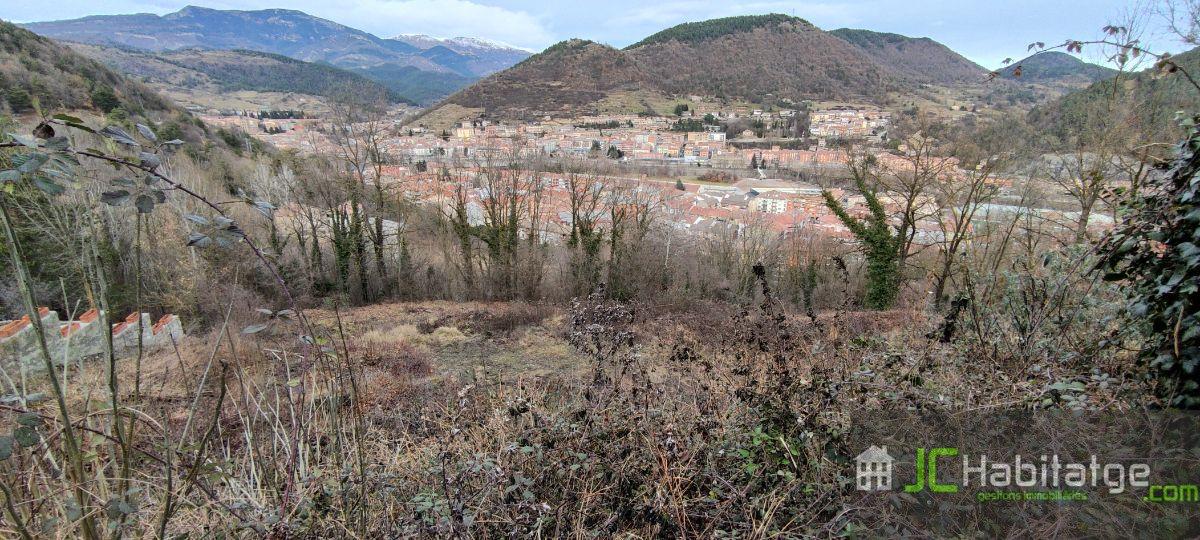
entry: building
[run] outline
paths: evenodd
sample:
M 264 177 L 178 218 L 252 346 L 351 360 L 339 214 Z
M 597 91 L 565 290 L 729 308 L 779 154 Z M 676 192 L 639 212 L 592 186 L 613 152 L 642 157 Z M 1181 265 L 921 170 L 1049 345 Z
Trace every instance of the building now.
M 868 449 L 859 454 L 856 458 L 856 484 L 859 491 L 884 491 L 892 489 L 892 467 L 895 460 L 887 453 L 887 447 L 871 445 Z

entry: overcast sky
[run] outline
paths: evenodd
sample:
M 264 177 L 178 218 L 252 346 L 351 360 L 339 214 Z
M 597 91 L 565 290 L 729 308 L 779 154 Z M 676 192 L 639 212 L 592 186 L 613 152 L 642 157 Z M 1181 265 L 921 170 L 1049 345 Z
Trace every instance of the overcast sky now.
M 442 37 L 465 36 L 487 38 L 538 51 L 562 39 L 581 37 L 622 47 L 673 24 L 725 16 L 776 12 L 802 17 L 824 29 L 851 27 L 934 38 L 984 66 L 995 67 L 1006 57 L 1020 58 L 1030 42 L 1059 43 L 1068 38 L 1081 39 L 1097 37 L 1102 26 L 1121 19 L 1137 2 L 1154 0 L 951 0 L 781 1 L 615 0 L 584 2 L 516 0 L 190 0 L 54 0 L 0 0 L 0 19 L 21 22 L 67 19 L 99 14 L 150 13 L 167 14 L 189 4 L 221 9 L 293 8 L 387 38 L 402 33 L 419 33 Z M 1165 36 L 1164 26 L 1156 17 L 1150 23 L 1143 39 L 1160 49 L 1179 53 L 1181 46 Z M 1102 60 L 1093 54 L 1088 60 Z

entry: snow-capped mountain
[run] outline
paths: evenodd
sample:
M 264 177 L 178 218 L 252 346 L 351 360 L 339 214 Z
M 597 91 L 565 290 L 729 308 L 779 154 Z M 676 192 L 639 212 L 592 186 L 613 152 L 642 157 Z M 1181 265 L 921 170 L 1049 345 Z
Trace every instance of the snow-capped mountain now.
M 390 39 L 422 50 L 421 56 L 439 64 L 453 69 L 462 75 L 484 76 L 510 67 L 531 55 L 531 51 L 496 41 L 481 38 L 467 37 L 441 38 L 420 34 L 402 34 Z

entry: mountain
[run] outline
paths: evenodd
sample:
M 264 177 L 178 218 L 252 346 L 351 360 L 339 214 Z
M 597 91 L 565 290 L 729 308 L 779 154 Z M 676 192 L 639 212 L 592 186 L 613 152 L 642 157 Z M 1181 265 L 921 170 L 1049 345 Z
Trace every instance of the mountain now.
M 885 68 L 851 44 L 798 18 L 776 14 L 770 15 L 733 17 L 679 25 L 654 34 L 623 50 L 585 40 L 569 40 L 557 44 L 504 71 L 492 75 L 446 99 L 444 103 L 506 117 L 522 118 L 592 112 L 605 102 L 620 101 L 622 96 L 642 96 L 630 102 L 644 102 L 644 97 L 695 94 L 760 101 L 775 99 L 819 99 L 885 102 L 897 79 Z
M 1084 86 L 1116 75 L 1117 71 L 1110 68 L 1085 62 L 1074 56 L 1060 51 L 1050 51 L 1036 54 L 997 70 L 1000 78 L 1018 80 L 1023 82 L 1047 84 L 1061 84 L 1073 86 Z M 1015 74 L 1020 67 L 1020 75 Z
M 193 49 L 261 51 L 308 62 L 323 63 L 354 70 L 394 89 L 405 88 L 413 90 L 408 96 L 424 101 L 437 99 L 483 75 L 508 67 L 528 54 L 496 46 L 488 47 L 465 38 L 426 47 L 417 46 L 400 39 L 386 39 L 299 11 L 284 9 L 270 9 L 251 11 L 221 10 L 190 6 L 162 16 L 150 14 L 94 16 L 71 20 L 29 23 L 22 26 L 44 36 L 67 41 L 159 52 Z
M 422 55 L 444 66 L 451 67 L 461 74 L 471 76 L 486 76 L 512 66 L 533 54 L 529 51 L 498 42 L 476 38 L 458 37 L 446 39 L 417 34 L 404 34 L 391 39 L 399 41 L 423 50 Z
M 986 69 L 960 55 L 944 45 L 927 37 L 914 38 L 892 33 L 885 33 L 859 29 L 840 28 L 829 32 L 851 44 L 881 65 L 889 68 L 895 76 L 919 82 L 944 84 L 975 83 L 985 79 L 988 73 Z
M 446 102 L 473 109 L 481 109 L 497 116 L 511 118 L 527 118 L 550 114 L 568 114 L 585 108 L 618 90 L 637 90 L 647 84 L 652 76 L 641 69 L 633 57 L 609 46 L 585 40 L 574 39 L 558 43 L 504 71 L 495 74 L 447 98 Z
M 331 97 L 348 85 L 355 85 L 386 96 L 393 102 L 407 101 L 401 95 L 362 75 L 328 65 L 305 62 L 277 54 L 243 50 L 222 51 L 218 50 L 190 49 L 172 51 L 152 52 L 95 45 L 71 44 L 71 48 L 119 71 L 172 94 L 200 89 L 209 94 L 219 94 L 241 91 L 292 93 L 313 96 Z
M 47 110 L 68 109 L 94 109 L 102 113 L 107 113 L 119 107 L 130 113 L 137 114 L 149 111 L 169 111 L 174 108 L 169 102 L 144 85 L 127 79 L 101 63 L 75 53 L 53 41 L 6 22 L 0 20 L 0 102 L 13 112 L 22 113 L 31 111 L 35 101 Z
M 1139 72 L 1123 74 L 1093 83 L 1085 88 L 1067 94 L 1055 100 L 1032 109 L 1029 114 L 1031 123 L 1046 132 L 1053 133 L 1063 140 L 1089 129 L 1089 122 L 1111 120 L 1114 116 L 1126 125 L 1167 141 L 1177 140 L 1181 134 L 1176 119 L 1177 111 L 1196 111 L 1200 100 L 1200 91 L 1179 73 L 1161 74 L 1157 68 L 1151 67 Z M 1200 47 L 1174 56 L 1172 60 L 1190 74 L 1200 73 Z M 1122 101 L 1133 104 L 1121 111 L 1107 112 L 1108 105 L 1115 95 Z

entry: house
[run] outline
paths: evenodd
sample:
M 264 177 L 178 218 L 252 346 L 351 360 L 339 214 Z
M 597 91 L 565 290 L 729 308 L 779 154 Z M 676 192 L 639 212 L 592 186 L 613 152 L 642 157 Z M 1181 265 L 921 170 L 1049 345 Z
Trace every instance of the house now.
M 888 454 L 886 446 L 878 446 L 872 445 L 856 457 L 856 486 L 861 491 L 883 491 L 892 489 L 892 467 L 895 460 Z

